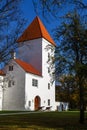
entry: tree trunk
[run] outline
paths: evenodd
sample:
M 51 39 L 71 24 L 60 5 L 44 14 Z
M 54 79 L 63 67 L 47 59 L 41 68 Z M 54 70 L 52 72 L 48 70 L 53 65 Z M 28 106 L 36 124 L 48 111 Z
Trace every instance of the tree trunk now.
M 84 124 L 84 86 L 83 88 L 82 84 L 80 84 L 80 123 L 83 124 Z

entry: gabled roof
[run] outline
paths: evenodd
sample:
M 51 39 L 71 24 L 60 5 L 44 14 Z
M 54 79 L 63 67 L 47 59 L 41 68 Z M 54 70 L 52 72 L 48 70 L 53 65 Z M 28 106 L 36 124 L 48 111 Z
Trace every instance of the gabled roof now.
M 55 46 L 56 46 L 56 45 L 51 37 L 43 24 L 39 18 L 40 17 L 36 17 L 24 32 L 18 39 L 17 42 L 22 42 L 35 39 L 40 38 L 44 38 L 48 41 Z
M 37 70 L 31 65 L 21 60 L 17 59 L 15 59 L 15 62 L 22 68 L 23 68 L 24 71 L 28 73 L 30 73 L 41 76 L 41 73 Z
M 0 72 L 0 76 L 5 76 L 5 74 L 1 69 Z

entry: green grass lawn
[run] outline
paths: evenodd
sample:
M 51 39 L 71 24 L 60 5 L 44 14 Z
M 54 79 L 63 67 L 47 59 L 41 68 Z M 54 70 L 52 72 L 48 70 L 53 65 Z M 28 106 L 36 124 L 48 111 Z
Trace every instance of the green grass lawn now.
M 79 124 L 79 112 L 77 111 L 74 112 L 70 111 L 68 112 L 46 112 L 36 113 L 38 112 L 34 113 L 25 114 L 21 115 L 23 114 L 13 115 L 0 115 L 0 130 L 87 130 L 87 112 L 85 112 L 85 115 L 86 119 L 84 125 Z M 3 111 L 2 113 L 4 113 Z

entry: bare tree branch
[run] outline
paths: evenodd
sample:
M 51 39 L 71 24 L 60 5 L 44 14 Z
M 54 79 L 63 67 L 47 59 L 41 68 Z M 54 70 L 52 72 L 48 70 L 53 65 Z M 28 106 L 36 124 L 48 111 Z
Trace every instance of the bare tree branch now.
M 25 21 L 22 17 L 20 11 L 19 5 L 21 1 L 22 0 L 14 0 L 16 1 L 10 0 L 0 0 L 0 63 L 7 63 L 11 57 L 10 54 L 10 53 L 12 49 L 16 49 L 18 46 L 17 41 L 16 41 L 18 37 L 18 36 L 22 30 L 24 25 Z

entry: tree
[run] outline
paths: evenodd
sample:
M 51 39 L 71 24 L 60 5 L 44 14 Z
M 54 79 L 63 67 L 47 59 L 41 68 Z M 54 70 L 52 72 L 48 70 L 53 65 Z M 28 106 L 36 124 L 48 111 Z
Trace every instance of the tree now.
M 60 17 L 68 12 L 71 12 L 75 10 L 75 9 L 80 11 L 80 16 L 82 12 L 84 16 L 84 13 L 83 12 L 87 10 L 87 2 L 82 0 L 71 0 L 73 1 L 69 0 L 65 1 L 67 0 L 32 0 L 33 2 L 34 8 L 37 14 L 44 16 L 44 18 L 49 19 L 50 19 L 51 16 L 56 17 L 56 19 Z
M 72 75 L 63 75 L 63 76 L 59 78 L 59 81 L 61 85 L 59 85 L 56 87 L 57 91 L 58 95 L 57 93 L 58 97 L 57 96 L 58 100 L 57 98 L 58 101 L 68 102 L 69 104 L 69 108 L 72 109 L 76 109 L 77 108 L 78 110 L 79 106 L 78 108 L 79 104 L 79 90 L 77 86 L 76 85 L 75 77 Z
M 87 74 L 86 76 L 87 70 L 87 31 L 84 25 L 83 25 L 81 20 L 78 14 L 76 13 L 74 14 L 72 14 L 67 17 L 68 21 L 67 23 L 67 21 L 63 23 L 62 24 L 61 26 L 56 29 L 55 37 L 59 40 L 60 40 L 60 45 L 57 47 L 56 52 L 56 60 L 55 58 L 56 64 L 56 71 L 57 77 L 61 76 L 61 74 L 66 73 L 70 74 L 75 75 L 76 83 L 77 83 L 77 87 L 79 87 L 80 106 L 80 123 L 83 123 L 84 121 L 84 82 L 87 81 Z
M 58 82 L 59 77 L 63 75 L 61 74 L 71 74 L 75 76 L 77 87 L 79 87 L 80 106 L 80 123 L 84 123 L 84 85 L 86 89 L 87 87 L 86 83 L 87 81 L 87 75 L 86 77 L 87 69 L 87 30 L 86 26 L 87 18 L 87 3 L 86 1 L 76 0 L 67 0 L 69 1 L 63 0 L 41 0 L 37 1 L 33 0 L 34 6 L 37 13 L 43 15 L 46 19 L 50 19 L 51 16 L 55 17 L 56 19 L 61 17 L 62 18 L 61 23 L 63 20 L 63 22 L 60 27 L 59 27 L 53 30 L 57 30 L 56 31 L 54 39 L 56 39 L 58 42 L 58 47 L 56 48 L 55 61 L 52 62 L 56 64 L 56 79 Z M 76 12 L 73 13 L 74 9 Z M 83 17 L 80 17 L 81 16 Z
M 17 42 L 16 41 L 18 37 L 18 36 L 23 28 L 24 20 L 21 16 L 19 5 L 21 1 L 19 0 L 14 0 L 16 1 L 10 0 L 0 0 L 0 64 L 6 63 L 6 65 L 11 57 L 10 54 L 11 50 L 13 50 L 17 48 L 18 46 Z

